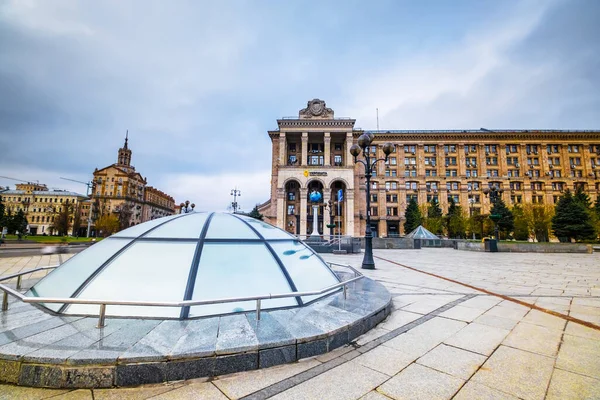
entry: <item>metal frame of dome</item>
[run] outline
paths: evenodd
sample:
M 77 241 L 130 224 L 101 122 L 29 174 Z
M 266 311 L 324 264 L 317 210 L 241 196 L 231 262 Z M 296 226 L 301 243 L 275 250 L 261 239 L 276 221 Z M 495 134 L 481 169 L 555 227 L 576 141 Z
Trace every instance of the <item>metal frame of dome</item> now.
M 95 280 L 121 257 L 140 243 L 183 243 L 195 246 L 182 296 L 178 302 L 194 300 L 194 290 L 198 283 L 198 273 L 203 261 L 202 257 L 207 248 L 215 244 L 237 245 L 242 244 L 262 244 L 272 258 L 266 268 L 273 268 L 273 260 L 290 288 L 286 298 L 283 293 L 272 298 L 271 305 L 263 308 L 268 309 L 278 309 L 303 306 L 343 289 L 339 287 L 318 295 L 308 297 L 300 293 L 312 292 L 340 283 L 339 278 L 313 249 L 285 231 L 249 217 L 223 213 L 195 213 L 167 217 L 134 226 L 108 238 L 92 247 L 98 246 L 107 241 L 120 241 L 123 245 L 102 261 L 77 285 L 68 298 L 78 298 Z M 297 286 L 295 280 L 302 280 L 296 270 L 296 276 L 292 278 L 286 262 L 293 262 L 289 260 L 282 261 L 282 257 L 291 255 L 306 249 L 310 251 L 310 255 L 299 256 L 299 260 L 306 260 L 314 256 L 321 268 L 325 268 L 330 275 L 320 287 L 301 290 Z M 256 237 L 210 237 L 213 218 L 232 218 L 245 226 Z M 173 222 L 186 218 L 195 218 L 199 224 L 203 214 L 205 217 L 200 234 L 196 238 L 188 237 L 176 237 L 172 235 L 156 235 L 162 229 L 162 233 L 169 232 L 165 227 L 174 226 Z M 190 310 L 196 306 L 184 305 L 180 310 L 178 319 L 183 319 L 219 315 L 240 312 L 254 311 L 254 308 L 237 309 L 227 312 L 209 312 L 190 316 Z M 44 286 L 44 282 L 55 280 L 52 276 L 60 275 L 59 267 L 31 288 L 28 294 L 42 298 L 45 293 L 39 293 L 39 288 Z M 68 310 L 76 305 L 63 303 L 57 310 L 44 303 L 45 307 L 60 314 L 67 315 L 98 315 L 97 312 L 69 313 Z M 302 243 L 303 249 L 282 251 L 280 243 L 293 243 L 295 247 Z M 141 315 L 142 317 L 157 318 L 178 318 L 152 311 L 152 315 Z M 114 313 L 110 316 L 125 317 L 140 317 L 139 313 Z M 295 299 L 295 304 L 282 305 L 282 299 Z M 61 265 L 62 267 L 75 262 L 77 256 Z M 257 301 L 257 308 L 259 313 L 260 300 Z M 299 296 L 288 296 L 297 292 Z M 113 300 L 103 296 L 103 300 Z M 116 306 L 111 306 L 113 312 Z M 153 309 L 157 307 L 143 307 Z M 309 264 L 315 264 L 312 260 Z M 258 297 L 267 293 L 261 293 Z

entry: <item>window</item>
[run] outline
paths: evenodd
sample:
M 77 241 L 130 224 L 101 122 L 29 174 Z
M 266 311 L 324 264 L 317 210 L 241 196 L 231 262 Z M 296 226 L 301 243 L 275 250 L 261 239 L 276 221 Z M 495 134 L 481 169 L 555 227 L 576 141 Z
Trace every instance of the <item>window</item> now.
M 522 189 L 521 182 L 510 182 L 509 184 L 509 188 L 512 190 L 520 190 Z
M 477 158 L 475 157 L 466 157 L 466 159 L 465 159 L 467 167 L 476 167 L 477 165 Z
M 377 149 L 377 146 L 373 145 L 369 147 L 369 152 L 373 154 L 375 154 Z
M 397 171 L 395 170 L 386 169 L 385 174 L 386 177 L 396 177 L 397 175 Z
M 582 171 L 580 170 L 571 170 L 570 172 L 570 176 L 576 178 L 581 178 L 582 176 Z
M 425 153 L 435 153 L 436 151 L 436 146 L 434 145 L 425 145 L 424 148 Z
M 341 143 L 334 143 L 334 150 L 337 151 L 342 151 L 342 148 L 343 144 Z
M 378 198 L 377 194 L 371 194 L 371 202 L 375 203 L 378 202 Z
M 446 185 L 446 189 L 449 191 L 454 190 L 458 190 L 459 188 L 459 183 L 457 182 L 447 182 Z
M 319 155 L 308 156 L 308 164 L 311 165 L 323 165 L 324 157 L 325 156 Z
M 334 155 L 334 165 L 337 166 L 342 166 L 342 156 L 340 155 Z
M 542 204 L 543 202 L 543 196 L 539 195 L 533 195 L 532 198 L 532 203 L 537 204 Z
M 409 153 L 416 154 L 416 146 L 414 145 L 405 145 L 404 148 L 405 153 Z
M 450 145 L 444 145 L 444 152 L 447 153 L 456 153 L 457 146 L 454 144 Z
M 527 164 L 530 165 L 539 166 L 539 158 L 535 157 L 528 157 L 527 160 Z
M 519 204 L 522 203 L 522 195 L 512 195 L 510 196 L 511 200 L 511 203 L 515 204 Z
M 425 176 L 428 177 L 436 177 L 437 175 L 437 170 L 433 169 L 429 169 L 425 170 Z
M 486 157 L 486 165 L 498 165 L 498 158 L 496 157 Z
M 458 194 L 448 194 L 447 198 L 449 203 L 452 199 L 457 205 L 460 201 L 459 196 Z
M 573 166 L 580 166 L 581 164 L 581 158 L 579 157 L 570 157 L 570 165 Z
M 321 143 L 310 143 L 309 146 L 310 152 L 313 153 L 318 153 L 323 152 L 323 144 Z
M 497 153 L 497 145 L 495 144 L 487 144 L 489 145 L 485 145 L 485 150 L 486 154 L 493 153 Z
M 288 143 L 288 151 L 291 152 L 296 152 L 296 143 Z
M 394 165 L 393 166 L 397 165 L 397 158 L 395 157 L 390 157 L 389 160 L 390 165 Z
M 530 144 L 526 145 L 526 151 L 528 155 L 531 154 L 538 154 L 538 145 L 528 145 Z
M 564 189 L 564 183 L 560 182 L 553 182 L 552 185 L 552 190 L 555 191 L 561 191 L 561 193 Z
M 416 182 L 406 182 L 405 185 L 406 190 L 417 190 L 418 186 L 418 183 Z
M 296 196 L 295 192 L 288 192 L 288 201 L 294 201 L 296 200 Z
M 469 182 L 468 181 L 467 186 L 468 191 L 474 190 L 478 190 L 480 189 L 480 185 L 479 182 Z
M 508 177 L 520 177 L 520 170 L 509 170 L 507 171 Z
M 532 182 L 530 185 L 532 190 L 542 190 L 542 183 L 540 182 Z
M 373 216 L 378 216 L 378 208 L 376 207 L 371 207 L 370 211 L 370 215 Z
M 456 169 L 447 169 L 446 172 L 446 177 L 454 177 L 458 176 L 458 173 Z
M 508 154 L 513 153 L 517 153 L 518 151 L 518 146 L 515 144 L 508 144 L 510 145 L 506 145 L 506 153 Z
M 418 201 L 418 195 L 416 194 L 407 194 L 406 197 L 406 201 L 407 203 L 414 199 L 416 201 Z
M 417 171 L 413 169 L 414 170 L 405 170 L 404 176 L 407 177 L 416 177 L 417 175 Z
M 465 154 L 473 153 L 476 153 L 477 149 L 477 146 L 475 145 L 466 145 L 464 146 Z
M 397 203 L 398 201 L 398 195 L 396 194 L 387 194 L 386 197 L 386 202 L 391 203 Z
M 469 177 L 477 177 L 478 175 L 478 174 L 477 170 L 466 170 L 466 176 Z
M 488 169 L 487 172 L 487 177 L 498 177 L 499 175 L 498 170 L 494 169 Z
M 450 165 L 454 166 L 457 165 L 457 158 L 455 157 L 446 157 L 445 160 L 445 164 L 447 168 Z
M 514 165 L 518 167 L 519 161 L 518 157 L 507 157 L 507 165 Z
M 371 188 L 373 189 L 377 189 L 377 182 L 375 181 L 371 183 Z
M 480 203 L 480 195 L 476 194 L 469 194 L 468 197 L 469 200 L 474 202 L 475 203 Z
M 288 165 L 293 165 L 297 163 L 297 159 L 296 155 L 290 155 L 288 158 Z
M 385 185 L 386 190 L 394 190 L 398 189 L 397 182 L 386 182 Z
M 405 165 L 416 165 L 416 157 L 405 157 L 404 162 Z
M 559 152 L 560 145 L 554 144 L 548 144 L 546 148 L 548 154 L 560 153 Z
M 439 201 L 438 195 L 427 194 L 427 201 L 428 203 L 435 199 L 436 202 L 440 202 Z
M 436 157 L 425 157 L 424 160 L 425 165 L 430 166 L 428 165 L 435 166 L 436 166 Z
M 579 153 L 580 151 L 580 145 L 568 145 L 568 152 L 571 153 Z
M 427 191 L 436 190 L 438 189 L 438 183 L 436 182 L 426 182 L 426 189 Z
M 398 208 L 396 207 L 387 207 L 386 210 L 388 216 L 397 216 L 398 214 Z
M 549 157 L 548 160 L 549 165 L 552 166 L 560 166 L 560 157 Z

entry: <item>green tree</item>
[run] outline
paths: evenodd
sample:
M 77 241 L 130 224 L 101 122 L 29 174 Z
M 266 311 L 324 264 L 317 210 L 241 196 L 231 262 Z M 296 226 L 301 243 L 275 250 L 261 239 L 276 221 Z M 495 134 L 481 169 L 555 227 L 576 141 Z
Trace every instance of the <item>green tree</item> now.
M 77 207 L 73 217 L 72 232 L 73 236 L 78 236 L 79 229 L 81 228 L 82 219 L 81 218 L 81 208 Z
M 514 217 L 514 233 L 513 235 L 516 240 L 528 240 L 530 236 L 529 224 L 523 208 L 516 203 L 512 210 L 512 213 Z
M 107 214 L 109 213 L 102 215 L 96 220 L 95 225 L 96 230 L 102 237 L 106 237 L 118 231 L 120 227 L 120 223 L 117 214 Z
M 453 198 L 449 198 L 449 205 L 448 212 L 445 218 L 447 227 L 448 235 L 449 238 L 466 238 L 466 220 L 463 214 L 461 206 L 457 206 Z
M 14 216 L 11 221 L 13 230 L 18 236 L 19 240 L 20 240 L 22 236 L 26 233 L 27 229 L 28 222 L 26 218 L 23 210 L 19 210 Z
M 3 229 L 3 227 L 6 226 L 5 209 L 5 205 L 4 205 L 2 196 L 0 196 L 0 240 Z
M 533 204 L 528 204 L 524 206 L 525 217 L 527 221 L 530 232 L 532 232 L 538 242 L 549 242 L 550 231 L 552 227 L 552 218 L 554 215 L 554 207 L 549 205 Z
M 248 216 L 259 220 L 263 220 L 263 216 L 258 210 L 258 205 L 255 205 L 255 206 L 250 213 L 247 214 Z
M 67 235 L 71 224 L 70 222 L 72 207 L 66 204 L 61 207 L 59 211 L 55 216 L 52 224 L 50 229 L 57 232 L 59 236 L 63 236 Z
M 428 203 L 426 211 L 427 218 L 422 222 L 424 227 L 434 234 L 439 235 L 443 233 L 444 224 L 443 217 L 443 213 L 436 198 L 432 198 L 432 200 Z
M 503 233 L 502 237 L 507 238 L 509 234 L 513 231 L 514 227 L 514 217 L 512 213 L 500 197 L 494 204 L 490 211 L 492 215 L 493 214 L 500 215 L 501 217 L 497 224 L 498 224 L 498 229 L 500 233 Z
M 406 208 L 405 213 L 406 220 L 404 223 L 404 231 L 406 235 L 411 232 L 419 226 L 422 222 L 422 215 L 416 200 L 412 197 Z
M 575 201 L 581 204 L 585 207 L 586 210 L 591 210 L 591 201 L 589 196 L 584 190 L 582 185 L 578 185 L 576 189 L 575 193 L 573 197 Z
M 583 204 L 575 199 L 568 188 L 562 197 L 559 200 L 555 209 L 555 214 L 552 220 L 552 228 L 555 236 L 557 236 L 561 242 L 569 242 L 573 239 L 578 240 L 595 239 L 596 236 L 595 229 L 590 219 L 590 215 Z

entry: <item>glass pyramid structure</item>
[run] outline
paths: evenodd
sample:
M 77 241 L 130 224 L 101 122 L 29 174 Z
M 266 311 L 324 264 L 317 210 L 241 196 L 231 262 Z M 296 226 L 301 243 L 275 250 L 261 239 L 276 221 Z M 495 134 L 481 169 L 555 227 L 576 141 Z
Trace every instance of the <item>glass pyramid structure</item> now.
M 188 300 L 207 300 L 320 290 L 338 283 L 339 279 L 324 261 L 309 247 L 285 231 L 253 218 L 225 213 L 195 212 L 156 219 L 131 227 L 99 242 L 68 260 L 32 287 L 26 295 L 42 297 L 164 302 Z M 256 301 L 246 301 L 182 307 L 163 307 L 120 305 L 107 305 L 105 315 L 116 316 L 172 318 L 188 318 L 255 310 Z M 98 315 L 99 305 L 52 303 L 45 303 L 45 307 L 57 313 L 72 315 Z M 297 307 L 332 293 L 328 292 L 319 296 L 302 296 L 262 300 L 262 309 Z

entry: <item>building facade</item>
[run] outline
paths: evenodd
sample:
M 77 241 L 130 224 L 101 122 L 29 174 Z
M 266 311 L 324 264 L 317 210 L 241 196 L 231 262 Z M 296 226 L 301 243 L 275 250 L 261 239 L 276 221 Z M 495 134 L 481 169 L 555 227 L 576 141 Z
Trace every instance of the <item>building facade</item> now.
M 84 195 L 69 191 L 49 190 L 46 185 L 35 183 L 26 183 L 24 184 L 17 184 L 15 190 L 7 190 L 0 192 L 0 195 L 6 208 L 6 212 L 10 211 L 13 215 L 22 210 L 29 223 L 29 233 L 33 235 L 51 235 L 56 232 L 52 227 L 58 213 L 62 212 L 64 207 L 70 207 L 70 223 L 73 225 L 77 211 L 81 214 L 81 209 L 83 204 L 88 198 Z M 80 217 L 81 226 L 87 225 L 87 221 Z
M 314 99 L 296 117 L 277 120 L 278 129 L 268 132 L 272 142 L 272 176 L 271 199 L 258 209 L 269 222 L 296 234 L 303 235 L 312 233 L 313 209 L 307 196 L 313 191 L 321 191 L 323 199 L 317 210 L 319 233 L 360 236 L 364 234 L 366 219 L 365 177 L 363 164 L 355 164 L 348 150 L 364 132 L 373 133 L 375 138 L 368 150 L 372 156 L 383 158 L 383 143 L 390 142 L 396 146 L 387 163 L 379 162 L 371 181 L 371 218 L 374 235 L 384 237 L 404 234 L 402 224 L 407 203 L 414 198 L 421 206 L 436 197 L 445 213 L 451 199 L 469 213 L 489 213 L 491 205 L 482 189 L 495 185 L 504 190 L 502 196 L 507 205 L 531 203 L 554 205 L 564 190 L 582 187 L 594 201 L 600 193 L 600 131 L 550 130 L 413 130 L 367 131 L 354 128 L 355 120 L 348 118 L 334 118 L 334 112 L 322 100 Z M 338 203 L 337 193 L 342 190 L 343 199 Z
M 128 227 L 160 217 L 174 214 L 175 210 L 173 198 L 160 190 L 147 185 L 147 180 L 131 165 L 132 153 L 128 146 L 128 137 L 126 137 L 124 146 L 118 150 L 117 162 L 101 169 L 96 169 L 93 174 L 92 201 L 92 219 L 95 220 L 102 215 L 113 213 L 126 220 L 122 223 L 122 227 Z

